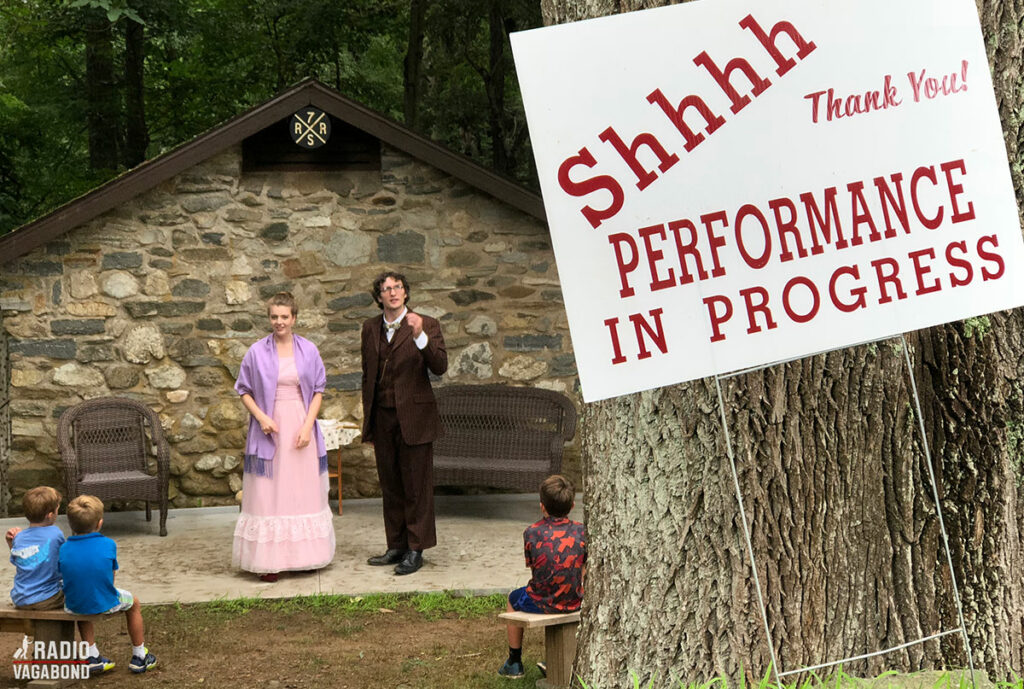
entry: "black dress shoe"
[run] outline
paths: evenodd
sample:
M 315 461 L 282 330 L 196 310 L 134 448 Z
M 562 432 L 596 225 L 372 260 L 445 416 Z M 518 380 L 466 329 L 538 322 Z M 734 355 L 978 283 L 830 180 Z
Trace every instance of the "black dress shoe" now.
M 395 568 L 395 575 L 404 575 L 413 573 L 419 570 L 423 564 L 423 560 L 422 551 L 410 550 L 405 555 L 400 562 Z
M 401 562 L 408 551 L 397 549 L 388 549 L 384 554 L 375 556 L 368 558 L 367 563 L 373 566 L 379 566 L 392 565 Z

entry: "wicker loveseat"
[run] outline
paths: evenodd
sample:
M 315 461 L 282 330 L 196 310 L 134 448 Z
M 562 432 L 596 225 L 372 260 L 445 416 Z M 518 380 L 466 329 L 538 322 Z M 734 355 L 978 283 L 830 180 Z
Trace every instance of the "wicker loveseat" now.
M 65 470 L 66 501 L 83 494 L 92 494 L 106 502 L 112 500 L 145 500 L 147 522 L 151 519 L 151 503 L 156 503 L 160 511 L 160 535 L 165 537 L 168 508 L 169 449 L 156 413 L 146 405 L 131 399 L 106 397 L 84 401 L 65 410 L 60 419 L 58 430 L 58 443 Z M 156 473 L 150 473 L 150 461 L 155 459 Z
M 564 444 L 575 435 L 577 413 L 573 402 L 561 394 L 549 390 L 501 385 L 447 385 L 436 390 L 444 434 L 434 444 L 434 485 L 484 486 L 532 491 L 551 473 L 560 473 Z

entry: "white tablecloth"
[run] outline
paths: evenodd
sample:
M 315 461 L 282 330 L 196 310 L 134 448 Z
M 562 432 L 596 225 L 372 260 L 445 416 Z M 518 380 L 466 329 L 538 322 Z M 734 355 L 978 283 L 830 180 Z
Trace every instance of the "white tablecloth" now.
M 325 449 L 332 450 L 347 446 L 361 435 L 361 431 L 355 424 L 342 422 L 335 420 L 321 420 L 319 422 L 325 443 Z

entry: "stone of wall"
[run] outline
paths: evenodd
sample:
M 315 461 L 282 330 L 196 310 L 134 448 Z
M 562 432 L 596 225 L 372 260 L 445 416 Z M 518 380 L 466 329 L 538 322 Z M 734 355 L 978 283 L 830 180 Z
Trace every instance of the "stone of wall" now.
M 10 493 L 8 478 L 8 469 L 10 461 L 11 419 L 9 400 L 9 388 L 10 368 L 8 338 L 5 331 L 0 326 L 0 517 L 8 516 Z
M 531 384 L 564 392 L 579 403 L 575 368 L 550 240 L 544 224 L 400 152 L 383 147 L 381 172 L 242 172 L 240 147 L 220 154 L 1 268 L 3 326 L 11 337 L 12 448 L 10 482 L 16 497 L 35 484 L 63 485 L 55 432 L 61 411 L 80 400 L 109 394 L 141 399 L 159 412 L 171 446 L 171 499 L 175 507 L 231 503 L 241 483 L 240 462 L 248 416 L 231 386 L 248 345 L 269 333 L 264 302 L 273 292 L 291 290 L 301 307 L 295 331 L 317 343 L 329 372 L 322 417 L 361 422 L 359 334 L 362 320 L 381 313 L 368 292 L 373 277 L 385 266 L 405 273 L 412 286 L 410 306 L 441 321 L 451 363 L 443 382 Z M 343 451 L 345 497 L 376 495 L 378 489 L 371 447 L 360 446 Z M 578 441 L 567 452 L 565 471 L 578 479 Z

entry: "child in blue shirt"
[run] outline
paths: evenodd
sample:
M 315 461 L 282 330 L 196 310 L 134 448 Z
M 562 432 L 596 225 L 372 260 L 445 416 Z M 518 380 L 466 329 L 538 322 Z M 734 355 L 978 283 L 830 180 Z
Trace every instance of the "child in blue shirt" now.
M 12 527 L 4 534 L 11 551 L 10 561 L 16 568 L 11 598 L 16 608 L 30 610 L 46 610 L 61 609 L 64 605 L 64 596 L 58 564 L 58 552 L 65 540 L 64 534 L 55 523 L 61 499 L 60 495 L 53 487 L 41 486 L 26 491 L 22 501 L 23 513 L 29 523 L 28 528 Z M 88 661 L 91 676 L 113 669 L 114 663 L 100 655 L 95 643 L 94 624 L 88 621 L 79 621 L 78 626 L 82 639 L 90 645 Z
M 66 611 L 78 614 L 111 614 L 125 611 L 129 636 L 133 647 L 129 668 L 134 673 L 145 672 L 156 664 L 156 657 L 146 649 L 144 639 L 144 625 L 140 603 L 130 592 L 114 587 L 114 571 L 118 569 L 115 542 L 98 532 L 102 526 L 104 510 L 102 502 L 95 496 L 81 495 L 68 504 L 67 515 L 73 534 L 59 550 L 59 565 L 64 587 Z

